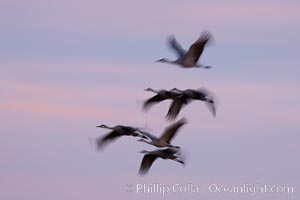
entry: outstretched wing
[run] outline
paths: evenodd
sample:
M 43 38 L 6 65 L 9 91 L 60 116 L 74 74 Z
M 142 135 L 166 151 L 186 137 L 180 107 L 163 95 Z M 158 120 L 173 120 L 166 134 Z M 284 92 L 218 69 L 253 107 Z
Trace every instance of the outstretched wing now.
M 114 131 L 111 132 L 103 137 L 101 137 L 97 139 L 96 140 L 97 149 L 101 149 L 107 144 L 110 142 L 114 141 L 116 139 L 121 136 L 118 132 Z
M 207 31 L 203 31 L 200 36 L 194 44 L 190 46 L 190 47 L 187 53 L 184 58 L 184 62 L 191 63 L 196 63 L 201 55 L 206 45 L 212 38 L 212 37 L 211 33 Z
M 172 50 L 174 50 L 177 55 L 179 59 L 181 59 L 185 56 L 186 52 L 177 41 L 173 35 L 171 36 L 169 36 L 168 41 L 169 45 Z
M 164 141 L 170 143 L 170 142 L 174 136 L 175 136 L 178 131 L 183 125 L 187 123 L 187 120 L 184 118 L 181 119 L 165 128 L 164 132 L 163 133 L 160 138 L 161 141 Z
M 205 87 L 201 87 L 201 88 L 195 90 L 195 91 L 200 93 L 204 96 L 206 97 L 209 96 L 213 95 L 213 92 L 209 90 L 209 89 Z
M 157 95 L 154 96 L 150 98 L 144 102 L 143 107 L 144 110 L 148 110 L 153 104 L 158 103 L 166 99 L 162 97 L 163 96 L 157 94 Z
M 143 175 L 147 174 L 153 163 L 157 157 L 156 155 L 151 154 L 147 154 L 146 156 L 145 154 L 141 163 L 139 171 L 139 175 L 143 176 Z
M 216 96 L 212 94 L 213 95 L 208 95 L 206 98 L 211 102 L 205 102 L 205 104 L 206 106 L 213 115 L 215 118 L 216 116 L 216 112 L 217 108 L 219 105 L 219 100 Z
M 205 102 L 205 104 L 208 109 L 212 114 L 215 118 L 216 116 L 216 108 L 214 103 L 211 103 Z
M 175 120 L 179 113 L 181 109 L 184 104 L 184 101 L 180 99 L 176 99 L 175 101 L 174 99 L 170 106 L 167 114 L 166 117 L 169 121 Z

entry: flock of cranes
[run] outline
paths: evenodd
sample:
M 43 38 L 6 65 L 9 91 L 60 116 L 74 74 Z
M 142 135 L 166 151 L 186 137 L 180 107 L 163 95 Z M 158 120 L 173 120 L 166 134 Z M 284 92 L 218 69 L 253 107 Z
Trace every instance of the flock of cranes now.
M 171 141 L 179 131 L 187 122 L 187 118 L 182 118 L 175 122 L 176 118 L 183 107 L 196 100 L 203 101 L 214 117 L 216 116 L 216 110 L 214 94 L 206 88 L 203 87 L 199 89 L 188 89 L 182 90 L 175 88 L 168 90 L 163 89 L 157 90 L 150 88 L 145 89 L 145 91 L 149 91 L 156 94 L 143 102 L 143 111 L 148 111 L 153 106 L 165 100 L 172 100 L 171 104 L 165 117 L 167 121 L 173 122 L 165 128 L 160 137 L 158 137 L 139 128 L 135 127 L 119 125 L 112 127 L 103 124 L 97 127 L 111 130 L 112 131 L 103 136 L 96 139 L 96 148 L 101 149 L 111 142 L 122 136 L 128 136 L 137 137 L 139 142 L 140 141 L 159 148 L 153 151 L 139 151 L 144 154 L 139 171 L 140 176 L 147 174 L 153 163 L 157 158 L 174 160 L 184 165 L 185 163 L 184 159 L 181 153 L 181 147 L 172 145 Z M 175 61 L 171 61 L 165 58 L 159 60 L 156 62 L 161 62 L 178 65 L 184 68 L 194 68 L 194 67 L 206 69 L 212 68 L 209 66 L 205 66 L 197 63 L 205 47 L 212 39 L 212 35 L 207 31 L 203 31 L 200 36 L 190 47 L 188 51 L 184 50 L 176 40 L 174 36 L 168 37 L 168 42 L 172 50 L 174 50 L 178 57 Z
M 169 108 L 167 115 L 165 116 L 167 120 L 172 121 L 177 117 L 179 113 L 183 106 L 188 104 L 194 100 L 198 100 L 207 103 L 205 104 L 212 113 L 214 117 L 216 115 L 216 111 L 214 99 L 214 94 L 207 89 L 203 87 L 202 88 L 195 90 L 191 89 L 181 90 L 174 88 L 170 90 L 160 90 L 156 91 L 151 88 L 144 89 L 147 91 L 151 91 L 157 94 L 145 101 L 143 105 L 143 109 L 146 111 L 153 105 L 160 102 L 168 99 L 172 100 L 172 102 Z

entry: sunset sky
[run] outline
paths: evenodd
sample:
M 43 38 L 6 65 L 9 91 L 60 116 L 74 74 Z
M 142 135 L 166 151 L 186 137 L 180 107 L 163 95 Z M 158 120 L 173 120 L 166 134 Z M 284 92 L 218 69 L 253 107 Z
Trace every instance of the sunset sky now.
M 1 121 L 0 144 L 0 199 L 11 200 L 28 199 L 32 200 L 169 199 L 256 199 L 260 200 L 287 199 L 299 199 L 300 177 L 300 144 L 300 57 L 300 1 L 295 1 L 224 1 L 168 0 L 164 1 L 69 0 L 0 0 L 0 117 Z M 111 144 L 102 152 L 98 152 L 90 145 L 89 139 L 105 135 L 109 130 L 95 128 L 102 123 L 111 126 L 120 124 L 141 127 L 156 135 L 160 135 L 168 123 L 164 118 L 169 105 L 168 101 L 160 103 L 146 113 L 142 112 L 141 106 L 143 101 L 153 94 L 143 90 L 149 86 L 155 89 L 188 88 L 195 89 L 204 86 L 215 92 L 219 102 L 215 119 L 201 101 L 194 102 L 182 110 L 178 118 L 186 117 L 188 122 L 172 142 L 184 149 L 188 158 L 185 168 L 171 160 L 156 160 L 146 177 L 139 177 L 137 173 L 143 156 L 139 151 L 156 149 L 146 144 L 136 142 L 136 138 L 124 137 Z M 165 39 L 172 33 L 185 49 L 198 38 L 202 30 L 208 30 L 214 35 L 214 42 L 206 48 L 199 62 L 213 67 L 209 70 L 199 69 L 183 69 L 176 66 L 153 62 L 163 57 L 175 59 L 175 55 L 169 50 Z M 247 184 L 252 185 L 291 186 L 295 189 L 293 194 L 251 194 L 211 193 L 207 187 L 212 184 L 227 186 Z M 191 183 L 205 189 L 198 193 L 146 194 L 126 191 L 126 186 L 132 184 L 134 188 L 139 183 L 171 185 Z

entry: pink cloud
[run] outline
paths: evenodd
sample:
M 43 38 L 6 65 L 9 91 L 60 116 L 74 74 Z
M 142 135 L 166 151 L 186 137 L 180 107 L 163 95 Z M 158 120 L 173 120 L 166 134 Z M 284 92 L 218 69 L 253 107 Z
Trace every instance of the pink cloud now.
M 103 85 L 92 82 L 84 81 L 72 81 L 66 84 L 41 84 L 23 81 L 5 80 L 0 81 L 0 88 L 4 94 L 1 101 L 1 110 L 8 112 L 27 112 L 33 115 L 38 114 L 43 114 L 47 116 L 62 116 L 74 118 L 99 119 L 109 121 L 124 121 L 139 125 L 151 127 L 159 127 L 152 130 L 160 133 L 164 127 L 168 125 L 164 118 L 170 102 L 163 102 L 154 107 L 147 113 L 143 113 L 141 109 L 141 104 L 143 100 L 149 98 L 154 94 L 142 91 L 144 88 L 149 86 L 157 89 L 164 88 L 168 89 L 174 87 L 174 83 L 159 77 L 167 75 L 171 66 L 166 70 L 160 66 L 152 66 L 144 70 L 137 63 L 124 68 L 120 68 L 125 80 L 129 80 L 132 74 L 136 73 L 142 79 L 146 76 L 155 76 L 155 81 L 148 81 L 149 85 L 145 86 L 130 84 L 126 85 L 109 83 Z M 214 91 L 220 100 L 220 105 L 217 111 L 217 118 L 214 119 L 202 102 L 195 102 L 183 109 L 179 117 L 186 116 L 196 129 L 203 130 L 213 130 L 216 132 L 240 132 L 246 127 L 254 128 L 257 127 L 272 127 L 274 126 L 298 128 L 299 107 L 296 103 L 300 98 L 297 86 L 286 82 L 263 82 L 223 80 L 215 81 L 205 81 L 205 86 Z M 87 76 L 96 73 L 100 75 L 115 77 L 119 66 L 118 64 L 109 64 L 101 63 L 100 64 L 83 65 L 77 64 L 73 69 L 71 65 L 58 65 L 60 66 L 46 65 L 43 69 L 43 73 L 49 73 L 53 69 L 55 73 L 61 71 L 68 73 L 70 71 L 75 74 L 80 75 L 85 72 Z M 195 83 L 194 79 L 189 80 L 177 81 L 175 86 L 181 89 L 202 87 L 201 84 Z M 180 80 L 182 70 L 176 69 L 173 74 L 175 79 Z M 39 64 L 34 64 L 30 66 L 32 70 L 38 69 Z
M 87 90 L 83 87 L 79 88 L 52 86 L 14 82 L 1 82 L 0 87 L 2 91 L 6 91 L 4 96 L 1 101 L 0 110 L 10 112 L 28 112 L 32 114 L 42 114 L 52 116 L 58 116 L 93 119 L 130 119 L 130 109 L 123 108 L 119 106 L 115 106 L 113 102 L 108 99 L 114 99 L 119 98 L 119 95 L 124 95 L 123 101 L 135 100 L 134 92 L 130 88 L 118 91 L 117 88 L 109 90 L 97 87 Z M 98 102 L 102 102 L 103 107 L 101 106 L 97 106 Z
M 117 60 L 112 62 L 94 62 L 66 63 L 62 64 L 58 63 L 33 62 L 27 62 L 27 63 L 15 61 L 2 61 L 1 65 L 9 66 L 11 68 L 26 68 L 27 71 L 33 71 L 36 73 L 51 74 L 49 73 L 71 74 L 75 74 L 83 76 L 88 75 L 99 75 L 99 78 L 103 77 L 107 75 L 130 76 L 141 76 L 141 74 L 146 75 L 153 76 L 161 71 L 159 65 L 152 60 L 147 63 L 127 62 Z
M 2 100 L 0 109 L 9 112 L 25 112 L 55 116 L 61 116 L 91 119 L 120 120 L 133 121 L 139 124 L 145 124 L 146 121 L 150 127 L 154 124 L 160 128 L 154 130 L 160 133 L 166 124 L 164 118 L 169 105 L 168 101 L 161 103 L 154 107 L 145 115 L 141 110 L 140 105 L 137 107 L 136 103 L 138 97 L 139 105 L 143 100 L 152 96 L 152 94 L 139 91 L 132 86 L 124 87 L 113 87 L 109 86 L 101 87 L 92 87 L 87 91 L 83 88 L 76 92 L 70 94 L 70 88 L 47 86 L 43 86 L 31 84 L 27 85 L 26 84 L 1 82 L 0 87 L 10 90 L 13 88 L 15 91 Z M 220 105 L 217 111 L 217 118 L 214 119 L 202 102 L 195 102 L 183 109 L 179 116 L 187 116 L 197 129 L 208 129 L 217 131 L 232 130 L 240 131 L 245 127 L 252 127 L 252 125 L 264 127 L 272 127 L 275 125 L 294 127 L 298 127 L 298 121 L 300 108 L 296 103 L 296 99 L 300 99 L 297 87 L 287 84 L 280 84 L 274 85 L 259 83 L 245 82 L 233 83 L 228 82 L 226 83 L 210 83 L 210 89 L 214 91 L 220 100 Z M 45 99 L 33 98 L 31 96 L 42 96 L 46 95 Z M 87 98 L 83 106 L 80 100 L 84 96 Z M 102 105 L 96 105 L 100 101 Z M 200 119 L 201 123 L 196 122 Z M 122 101 L 119 101 L 121 95 Z
M 16 112 L 28 112 L 39 113 L 52 114 L 56 114 L 68 116 L 72 116 L 76 115 L 83 116 L 95 116 L 96 114 L 90 110 L 86 109 L 81 109 L 77 107 L 67 106 L 49 104 L 33 103 L 7 103 L 1 105 L 1 109 L 4 110 L 8 110 Z

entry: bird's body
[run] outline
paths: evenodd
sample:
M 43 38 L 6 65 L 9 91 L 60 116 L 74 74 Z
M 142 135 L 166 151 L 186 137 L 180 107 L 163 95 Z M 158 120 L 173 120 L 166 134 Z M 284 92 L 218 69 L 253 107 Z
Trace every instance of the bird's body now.
M 172 61 L 165 58 L 158 60 L 157 61 L 157 62 L 161 62 L 178 65 L 181 67 L 186 68 L 203 68 L 208 69 L 212 67 L 208 66 L 205 66 L 197 63 L 204 49 L 208 42 L 212 40 L 212 36 L 208 31 L 204 31 L 196 41 L 196 42 L 191 45 L 188 51 L 184 50 L 181 46 L 176 40 L 174 36 L 169 37 L 168 42 L 170 46 L 171 49 L 176 53 L 178 58 L 176 60 Z
M 167 147 L 181 148 L 177 146 L 173 146 L 171 143 L 171 141 L 174 137 L 178 131 L 183 125 L 187 123 L 187 119 L 183 118 L 181 119 L 165 128 L 165 129 L 159 138 L 149 133 L 140 130 L 141 135 L 146 136 L 138 140 L 139 141 L 147 143 L 151 145 L 153 145 L 160 148 Z
M 137 131 L 140 129 L 135 128 L 135 127 L 119 125 L 112 127 L 102 124 L 102 125 L 96 127 L 103 128 L 113 130 L 104 136 L 97 139 L 96 142 L 97 148 L 100 149 L 108 143 L 113 141 L 118 138 L 122 136 L 129 136 L 140 137 L 144 137 Z
M 145 154 L 143 158 L 140 166 L 139 173 L 141 176 L 147 174 L 153 163 L 157 158 L 168 159 L 169 159 L 173 160 L 182 164 L 186 164 L 180 154 L 180 149 L 171 147 L 164 149 L 160 150 L 160 149 L 152 151 L 144 151 L 146 150 L 139 152 Z

